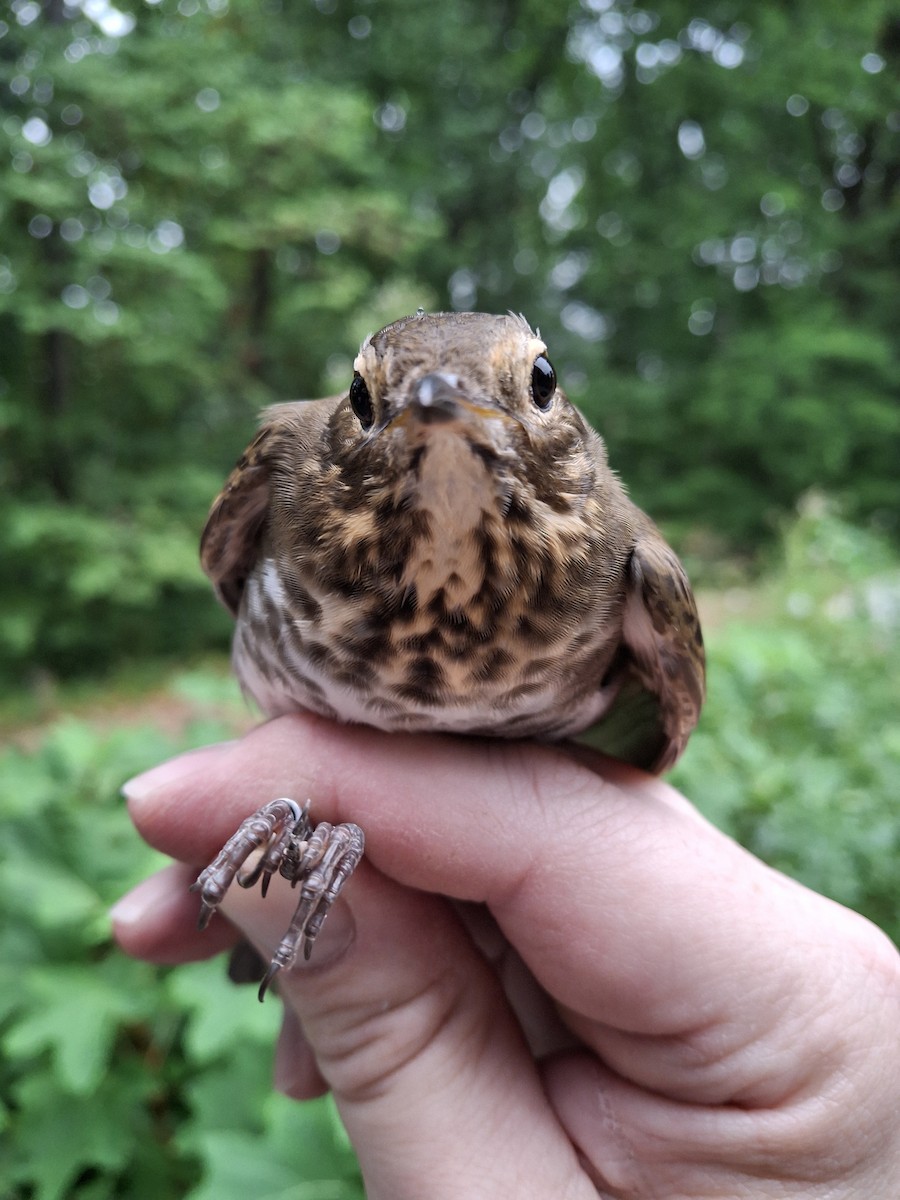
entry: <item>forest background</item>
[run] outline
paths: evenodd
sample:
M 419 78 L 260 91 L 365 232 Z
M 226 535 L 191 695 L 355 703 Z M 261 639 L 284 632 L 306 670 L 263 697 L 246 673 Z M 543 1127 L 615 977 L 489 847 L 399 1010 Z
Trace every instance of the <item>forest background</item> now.
M 301 1111 L 268 1091 L 273 1010 L 225 988 L 217 963 L 164 972 L 124 961 L 110 948 L 105 907 L 156 862 L 131 833 L 114 792 L 124 777 L 174 751 L 248 726 L 224 662 L 230 626 L 197 566 L 197 538 L 209 505 L 267 402 L 343 390 L 361 337 L 415 308 L 520 311 L 541 328 L 564 386 L 605 436 L 615 468 L 677 546 L 699 588 L 710 641 L 710 703 L 674 780 L 721 825 L 775 865 L 870 915 L 898 938 L 900 602 L 900 361 L 897 350 L 900 244 L 900 10 L 883 0 L 775 2 L 456 0 L 14 0 L 0 15 L 0 729 L 1 907 L 14 918 L 0 930 L 1 1194 L 17 1198 L 308 1196 L 324 1200 L 362 1195 L 354 1162 L 327 1102 Z

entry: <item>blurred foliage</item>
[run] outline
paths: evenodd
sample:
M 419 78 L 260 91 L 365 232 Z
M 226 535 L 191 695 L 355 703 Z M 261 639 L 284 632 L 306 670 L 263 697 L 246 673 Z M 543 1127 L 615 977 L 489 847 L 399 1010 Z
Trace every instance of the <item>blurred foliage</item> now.
M 806 489 L 815 484 L 840 497 L 850 519 L 896 522 L 900 449 L 896 315 L 900 14 L 889 2 L 703 0 L 641 6 L 626 0 L 584 0 L 556 6 L 529 0 L 386 0 L 90 0 L 13 0 L 0 17 L 0 488 L 0 671 L 16 679 L 39 669 L 62 673 L 99 669 L 118 657 L 223 645 L 227 627 L 195 565 L 195 543 L 208 505 L 266 402 L 346 387 L 357 342 L 366 332 L 420 306 L 522 310 L 542 328 L 567 387 L 609 440 L 612 460 L 640 501 L 673 529 L 713 530 L 720 544 L 752 553 Z
M 126 959 L 110 945 L 108 906 L 164 860 L 139 842 L 116 790 L 124 779 L 182 748 L 226 736 L 231 727 L 209 717 L 197 720 L 178 743 L 147 726 L 103 735 L 88 723 L 64 719 L 46 737 L 36 755 L 8 749 L 0 759 L 0 818 L 5 854 L 0 869 L 0 901 L 5 917 L 0 933 L 0 1195 L 11 1198 L 99 1200 L 116 1195 L 149 1200 L 237 1200 L 248 1195 L 316 1200 L 362 1200 L 358 1169 L 329 1100 L 299 1107 L 271 1090 L 271 1059 L 280 1006 L 256 1004 L 251 990 L 228 986 L 220 959 L 167 971 Z M 222 694 L 225 709 L 234 685 L 202 672 L 173 682 L 171 700 Z
M 820 496 L 807 496 L 799 521 L 786 531 L 783 563 L 763 587 L 731 596 L 736 608 L 748 610 L 713 632 L 709 640 L 709 704 L 686 752 L 670 777 L 711 819 L 771 865 L 868 916 L 900 943 L 900 910 L 896 885 L 900 855 L 900 814 L 897 807 L 897 781 L 900 777 L 900 718 L 896 701 L 900 679 L 900 561 L 884 542 L 847 525 L 830 512 Z
M 124 959 L 110 944 L 106 908 L 157 864 L 160 857 L 141 845 L 115 792 L 123 779 L 174 752 L 177 743 L 148 727 L 102 733 L 94 723 L 67 718 L 54 726 L 33 755 L 13 748 L 0 757 L 0 837 L 6 851 L 0 876 L 0 1044 L 0 1193 L 12 1200 L 95 1200 L 115 1196 L 200 1200 L 287 1196 L 317 1200 L 361 1200 L 358 1170 L 328 1101 L 300 1106 L 271 1092 L 271 1049 L 278 1017 L 278 1004 L 257 1005 L 251 990 L 228 986 L 220 960 L 166 970 Z M 724 596 L 726 607 L 745 615 L 715 624 L 710 641 L 710 700 L 705 716 L 673 778 L 709 815 L 773 865 L 867 914 L 900 941 L 900 914 L 896 885 L 900 840 L 896 787 L 900 764 L 896 687 L 900 672 L 900 561 L 886 543 L 848 527 L 813 497 L 785 536 L 783 558 L 769 584 Z M 194 722 L 177 745 L 206 743 L 230 733 L 235 687 L 219 673 L 193 671 L 170 683 L 170 704 L 193 705 Z

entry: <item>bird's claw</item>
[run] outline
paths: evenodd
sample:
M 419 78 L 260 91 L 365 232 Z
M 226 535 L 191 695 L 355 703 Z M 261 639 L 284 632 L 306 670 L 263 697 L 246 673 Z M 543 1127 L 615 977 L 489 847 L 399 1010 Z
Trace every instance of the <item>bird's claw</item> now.
M 308 805 L 301 807 L 290 799 L 280 798 L 267 804 L 245 820 L 209 866 L 200 875 L 190 890 L 200 893 L 201 903 L 198 926 L 204 929 L 234 880 L 242 887 L 252 887 L 262 878 L 261 891 L 265 896 L 272 876 L 277 872 L 300 890 L 300 898 L 290 925 L 273 958 L 260 986 L 260 1001 L 277 973 L 293 963 L 301 944 L 306 959 L 329 910 L 361 858 L 364 850 L 364 834 L 360 827 L 351 823 L 332 825 L 325 821 L 314 827 L 309 818 Z M 251 854 L 259 850 L 263 851 L 257 863 L 247 871 L 241 870 Z

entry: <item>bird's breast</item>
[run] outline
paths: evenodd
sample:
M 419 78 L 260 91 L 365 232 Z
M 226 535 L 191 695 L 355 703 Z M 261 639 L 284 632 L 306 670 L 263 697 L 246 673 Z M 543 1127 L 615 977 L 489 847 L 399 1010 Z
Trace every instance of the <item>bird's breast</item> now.
M 402 590 L 415 595 L 417 608 L 426 612 L 436 596 L 444 608 L 464 610 L 473 605 L 484 588 L 488 564 L 484 552 L 484 531 L 495 523 L 498 506 L 496 479 L 483 458 L 476 454 L 469 440 L 454 429 L 437 427 L 417 457 L 414 477 L 409 481 L 406 502 L 419 516 L 419 534 L 411 540 L 400 582 Z
M 235 631 L 234 664 L 242 687 L 269 716 L 307 709 L 335 719 L 387 729 L 559 738 L 580 731 L 601 717 L 614 697 L 616 685 L 604 680 L 620 639 L 621 611 L 613 593 L 576 598 L 571 579 L 555 596 L 552 574 L 535 568 L 533 553 L 526 556 L 528 571 L 515 571 L 515 549 L 486 522 L 471 540 L 458 537 L 465 523 L 455 522 L 456 540 L 425 540 L 411 556 L 395 587 L 324 588 L 313 572 L 301 577 L 283 570 L 273 557 L 262 559 L 247 582 Z

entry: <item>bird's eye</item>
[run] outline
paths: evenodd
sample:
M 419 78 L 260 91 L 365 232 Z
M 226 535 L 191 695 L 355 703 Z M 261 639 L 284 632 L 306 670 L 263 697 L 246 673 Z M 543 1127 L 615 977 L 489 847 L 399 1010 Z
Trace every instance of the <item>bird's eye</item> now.
M 365 429 L 370 428 L 374 420 L 374 410 L 370 394 L 367 385 L 359 373 L 355 373 L 349 389 L 349 401 L 352 410 L 359 420 L 361 425 Z
M 535 360 L 532 372 L 531 385 L 532 397 L 537 407 L 542 410 L 548 410 L 556 390 L 556 374 L 552 365 L 546 357 L 542 355 Z

